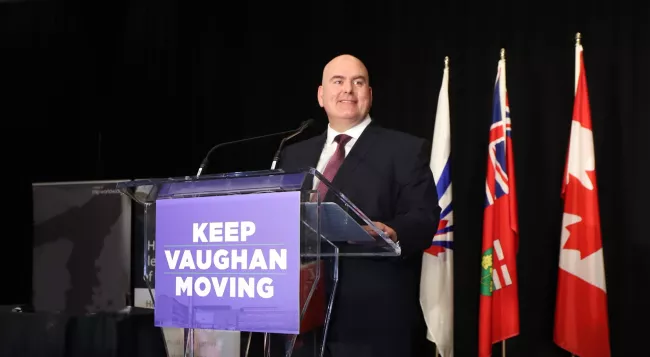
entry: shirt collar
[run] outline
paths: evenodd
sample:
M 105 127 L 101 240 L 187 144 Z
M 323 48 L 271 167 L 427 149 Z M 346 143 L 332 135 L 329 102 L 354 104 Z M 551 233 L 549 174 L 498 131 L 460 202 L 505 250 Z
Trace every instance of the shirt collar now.
M 368 114 L 365 119 L 353 127 L 349 129 L 342 133 L 336 132 L 328 123 L 327 138 L 327 143 L 332 144 L 336 136 L 340 134 L 345 134 L 350 136 L 353 140 L 357 140 L 372 120 Z

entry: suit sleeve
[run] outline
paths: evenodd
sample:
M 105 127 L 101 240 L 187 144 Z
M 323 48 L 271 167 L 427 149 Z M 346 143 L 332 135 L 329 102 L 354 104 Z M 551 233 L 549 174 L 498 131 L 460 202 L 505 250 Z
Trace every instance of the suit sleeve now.
M 406 257 L 421 253 L 430 246 L 437 229 L 440 212 L 435 184 L 429 164 L 428 146 L 426 140 L 419 140 L 416 145 L 411 145 L 416 149 L 400 151 L 397 155 L 395 165 L 396 175 L 399 191 L 395 218 L 385 223 L 396 231 L 402 252 L 402 256 Z

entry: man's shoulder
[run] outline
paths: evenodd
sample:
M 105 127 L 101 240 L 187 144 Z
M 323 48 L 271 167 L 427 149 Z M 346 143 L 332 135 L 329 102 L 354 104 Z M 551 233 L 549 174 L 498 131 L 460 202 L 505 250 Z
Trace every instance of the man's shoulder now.
M 373 129 L 384 140 L 386 145 L 400 149 L 413 149 L 418 150 L 424 145 L 428 145 L 428 140 L 418 136 L 398 130 L 377 126 Z
M 281 161 L 294 163 L 297 162 L 304 164 L 309 162 L 312 160 L 312 156 L 321 150 L 325 139 L 322 134 L 309 138 L 286 144 L 282 150 L 281 155 Z

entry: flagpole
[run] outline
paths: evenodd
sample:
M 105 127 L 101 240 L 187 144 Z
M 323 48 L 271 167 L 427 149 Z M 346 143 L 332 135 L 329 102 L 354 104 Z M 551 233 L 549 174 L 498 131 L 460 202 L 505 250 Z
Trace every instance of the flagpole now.
M 502 343 L 502 357 L 506 357 L 506 340 L 503 340 Z M 500 60 L 505 61 L 505 48 L 501 48 L 500 53 Z
M 576 47 L 581 45 L 581 33 L 579 32 L 577 32 L 575 38 L 575 45 Z M 576 357 L 572 352 L 571 357 Z
M 575 36 L 575 45 L 576 47 L 581 45 L 581 33 L 579 32 L 577 32 Z M 571 357 L 575 357 L 575 356 L 572 352 Z
M 582 49 L 581 40 L 581 33 L 577 32 L 575 36 L 575 61 L 574 82 L 574 95 L 577 94 L 577 89 L 580 72 L 580 55 L 578 52 Z

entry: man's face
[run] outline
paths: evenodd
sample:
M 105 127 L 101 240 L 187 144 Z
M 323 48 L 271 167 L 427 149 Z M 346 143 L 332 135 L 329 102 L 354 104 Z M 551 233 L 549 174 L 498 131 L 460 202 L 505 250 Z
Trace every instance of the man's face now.
M 360 61 L 353 57 L 349 56 L 342 56 L 336 58 L 327 65 L 324 70 L 322 84 L 318 90 L 318 99 L 320 106 L 324 108 L 328 116 L 329 120 L 342 124 L 352 124 L 363 120 L 369 112 L 372 102 L 372 90 L 369 85 L 368 74 L 366 68 Z

